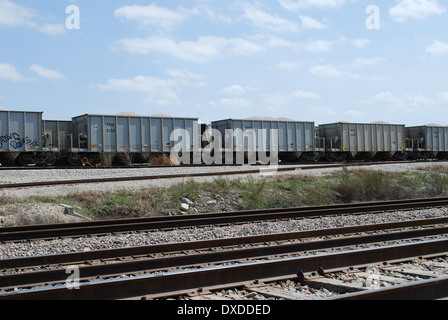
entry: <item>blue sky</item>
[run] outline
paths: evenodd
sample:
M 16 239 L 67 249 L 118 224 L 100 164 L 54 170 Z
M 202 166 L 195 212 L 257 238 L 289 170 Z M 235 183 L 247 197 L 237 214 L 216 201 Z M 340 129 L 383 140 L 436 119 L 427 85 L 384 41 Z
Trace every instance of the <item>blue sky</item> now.
M 182 1 L 96 0 L 0 0 L 0 107 L 9 110 L 44 111 L 44 118 L 66 120 L 85 113 L 115 114 L 126 110 L 146 115 L 164 113 L 176 116 L 198 117 L 204 122 L 229 118 L 245 118 L 253 116 L 288 117 L 298 121 L 314 121 L 318 124 L 340 121 L 363 122 L 384 121 L 414 125 L 433 123 L 448 125 L 448 3 L 440 0 L 276 0 L 263 1 L 245 0 L 186 0 Z M 67 28 L 78 18 L 66 12 L 67 7 L 75 5 L 79 10 L 79 29 Z M 375 11 L 366 10 L 373 4 Z

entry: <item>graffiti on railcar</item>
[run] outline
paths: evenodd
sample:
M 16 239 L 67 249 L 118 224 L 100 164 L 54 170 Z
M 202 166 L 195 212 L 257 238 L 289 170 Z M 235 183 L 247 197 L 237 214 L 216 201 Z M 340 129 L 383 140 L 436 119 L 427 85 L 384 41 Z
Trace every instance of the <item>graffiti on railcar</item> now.
M 29 137 L 21 138 L 20 134 L 13 132 L 15 133 L 10 133 L 6 135 L 0 136 L 0 150 L 3 146 L 3 144 L 5 144 L 9 143 L 9 144 L 12 148 L 16 150 L 18 149 L 22 149 L 25 145 L 34 148 L 39 146 L 39 142 L 36 140 L 32 141 Z

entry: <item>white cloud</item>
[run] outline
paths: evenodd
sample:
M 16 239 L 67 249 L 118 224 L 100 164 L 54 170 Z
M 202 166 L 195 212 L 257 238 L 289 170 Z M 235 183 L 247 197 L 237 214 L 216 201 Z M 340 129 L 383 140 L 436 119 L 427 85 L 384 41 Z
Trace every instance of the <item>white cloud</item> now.
M 253 106 L 255 104 L 251 101 L 246 99 L 241 99 L 235 98 L 231 99 L 227 98 L 224 98 L 217 102 L 213 101 L 208 102 L 210 105 L 214 107 L 225 108 L 248 108 Z
M 232 86 L 227 87 L 222 90 L 222 93 L 227 94 L 225 95 L 239 96 L 243 95 L 247 93 L 255 91 L 259 91 L 260 89 L 255 87 L 235 85 L 230 85 Z
M 225 24 L 233 23 L 234 19 L 230 16 L 228 16 L 221 14 L 222 9 L 217 8 L 213 7 L 213 9 L 210 4 L 206 3 L 202 3 L 195 7 L 201 11 L 203 15 L 204 15 L 213 21 L 218 22 L 227 23 Z M 215 13 L 215 11 L 217 11 L 220 13 Z
M 313 92 L 306 91 L 302 91 L 298 90 L 299 91 L 296 91 L 290 96 L 300 98 L 313 99 L 317 99 L 321 97 L 317 94 Z
M 151 92 L 155 90 L 154 88 L 171 87 L 173 84 L 173 82 L 153 77 L 147 76 L 137 76 L 130 79 L 111 79 L 104 85 L 97 85 L 98 88 L 105 90 L 113 90 L 125 92 Z
M 388 60 L 386 59 L 381 57 L 377 57 L 375 58 L 357 58 L 353 61 L 352 65 L 356 68 L 359 68 L 365 66 L 372 66 L 380 64 Z
M 291 98 L 290 94 L 284 94 L 276 92 L 275 93 L 265 94 L 264 97 L 264 104 L 269 110 L 273 111 L 277 111 L 282 107 L 286 106 L 291 100 Z
M 438 103 L 436 99 L 419 94 L 404 94 L 398 95 L 388 91 L 380 92 L 366 99 L 358 101 L 363 104 L 371 104 L 377 106 L 386 106 L 389 108 L 396 109 L 396 110 L 400 109 L 404 111 L 414 112 L 418 110 L 423 107 L 429 107 L 434 106 Z M 444 97 L 439 95 L 439 99 L 442 100 Z
M 197 41 L 185 41 L 177 42 L 169 38 L 160 36 L 153 36 L 145 39 L 141 38 L 124 39 L 118 40 L 118 45 L 124 50 L 133 53 L 147 54 L 156 53 L 166 54 L 184 60 L 201 63 L 210 62 L 224 57 L 235 56 L 248 56 L 264 50 L 263 47 L 253 42 L 240 38 L 234 38 L 230 39 L 213 36 L 209 36 L 199 37 Z
M 5 63 L 0 63 L 0 79 L 8 80 L 17 82 L 22 81 L 26 81 L 26 79 L 15 67 L 15 66 Z
M 159 27 L 166 30 L 170 30 L 182 24 L 188 17 L 199 13 L 199 10 L 190 10 L 180 7 L 174 10 L 157 6 L 154 2 L 151 4 L 146 6 L 132 5 L 124 6 L 115 10 L 114 12 L 114 16 L 123 20 L 133 20 L 147 26 L 151 25 Z
M 389 13 L 393 20 L 399 22 L 404 22 L 411 18 L 416 19 L 424 19 L 431 15 L 440 15 L 445 13 L 446 9 L 438 4 L 438 0 L 395 0 L 399 3 L 390 9 Z
M 122 92 L 140 92 L 149 94 L 149 97 L 145 99 L 145 102 L 157 105 L 180 105 L 176 92 L 173 88 L 176 84 L 176 82 L 172 80 L 166 80 L 154 77 L 146 76 L 137 76 L 130 79 L 109 79 L 106 84 L 92 86 L 104 90 L 108 90 Z
M 276 48 L 280 47 L 294 49 L 294 48 L 298 48 L 298 43 L 287 40 L 277 37 L 272 37 L 266 42 L 266 46 L 270 48 Z
M 288 11 L 297 12 L 303 9 L 312 8 L 314 7 L 319 8 L 336 8 L 341 6 L 345 4 L 347 0 L 278 0 L 281 6 L 288 10 Z
M 205 75 L 195 73 L 190 71 L 186 69 L 170 69 L 166 71 L 169 75 L 179 83 L 183 85 L 197 87 L 204 87 L 208 85 L 205 81 L 202 81 L 207 78 Z
M 437 94 L 438 99 L 443 103 L 448 103 L 448 92 L 445 92 Z
M 312 74 L 317 76 L 328 77 L 337 77 L 344 76 L 344 72 L 341 71 L 337 68 L 333 66 L 329 65 L 317 65 L 319 66 L 314 66 L 310 68 L 311 75 Z
M 344 65 L 344 71 L 343 71 L 338 67 L 336 67 L 332 65 L 315 65 L 317 66 L 310 67 L 310 73 L 315 76 L 331 78 L 338 77 L 348 77 L 353 79 L 357 79 L 364 78 L 359 75 L 346 70 L 346 68 Z M 375 77 L 367 77 L 366 79 L 374 80 L 378 78 Z
M 425 106 L 429 106 L 434 104 L 435 102 L 435 100 L 431 98 L 426 97 L 422 95 L 411 95 L 405 98 L 407 103 L 411 104 L 413 106 L 419 107 Z
M 306 45 L 305 43 L 304 48 L 308 51 L 313 53 L 318 52 L 325 52 L 330 51 L 335 42 L 333 41 L 315 40 L 310 40 Z
M 359 48 L 362 48 L 370 44 L 371 43 L 369 39 L 355 39 L 351 41 L 353 45 Z
M 37 74 L 41 77 L 53 80 L 64 79 L 64 76 L 57 71 L 55 70 L 48 69 L 42 66 L 35 64 L 34 64 L 30 66 L 30 70 L 36 73 Z
M 316 100 L 321 98 L 316 92 L 297 90 L 291 93 L 282 93 L 278 92 L 268 93 L 263 95 L 263 100 L 265 107 L 269 110 L 273 112 L 278 112 L 282 108 L 288 106 L 292 107 L 296 107 L 298 103 L 297 100 L 299 99 L 303 99 Z
M 12 26 L 16 26 L 29 24 L 32 19 L 34 18 L 35 14 L 34 10 L 25 7 L 14 3 L 7 0 L 0 0 L 0 25 Z
M 300 18 L 302 22 L 302 28 L 305 29 L 316 29 L 320 30 L 328 28 L 328 26 L 323 24 L 320 22 L 310 17 L 304 16 L 301 15 Z
M 46 23 L 42 25 L 36 22 L 38 17 L 38 13 L 33 9 L 14 3 L 8 0 L 0 0 L 0 25 L 4 25 L 10 27 L 25 26 L 43 33 L 50 35 L 57 35 L 65 33 L 65 27 L 61 24 L 52 24 Z
M 285 62 L 281 62 L 277 63 L 276 67 L 277 69 L 286 70 L 295 70 L 298 68 L 302 67 L 304 64 L 303 62 L 289 61 L 283 61 Z
M 35 28 L 39 31 L 46 34 L 51 35 L 60 35 L 65 33 L 66 32 L 66 28 L 64 25 L 60 24 L 48 24 L 48 23 L 41 26 L 37 25 L 36 26 Z
M 277 15 L 273 15 L 265 12 L 254 6 L 250 5 L 245 5 L 244 12 L 245 12 L 244 17 L 249 20 L 257 26 L 259 27 L 266 28 L 270 30 L 279 31 L 292 32 L 296 32 L 300 31 L 300 27 L 296 22 L 285 19 Z
M 184 87 L 203 87 L 209 85 L 203 81 L 207 76 L 192 72 L 186 69 L 170 69 L 166 71 L 172 77 L 168 79 L 163 79 L 156 77 L 139 75 L 133 78 L 115 79 L 110 79 L 104 84 L 91 85 L 91 87 L 103 90 L 122 92 L 141 93 L 148 94 L 148 97 L 144 100 L 146 103 L 161 106 L 166 106 L 181 105 L 177 93 L 178 90 Z
M 245 88 L 239 85 L 233 85 L 228 87 L 227 87 L 222 90 L 222 93 L 229 95 L 243 95 L 247 92 Z
M 439 54 L 448 54 L 448 43 L 446 43 L 439 41 L 434 41 L 431 45 L 426 48 L 426 53 Z

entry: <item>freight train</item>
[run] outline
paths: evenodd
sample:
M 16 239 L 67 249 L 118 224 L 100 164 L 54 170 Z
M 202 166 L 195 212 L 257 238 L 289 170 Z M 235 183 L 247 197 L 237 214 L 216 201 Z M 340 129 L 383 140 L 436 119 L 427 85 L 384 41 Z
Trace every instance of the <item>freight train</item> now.
M 278 153 L 280 160 L 295 160 L 303 162 L 367 160 L 448 159 L 448 127 L 433 124 L 411 127 L 402 124 L 376 123 L 355 123 L 341 122 L 317 125 L 313 122 L 295 121 L 288 119 L 256 118 L 248 119 L 230 119 L 214 121 L 209 124 L 200 123 L 198 118 L 180 118 L 161 115 L 147 116 L 121 114 L 117 115 L 103 115 L 87 114 L 74 117 L 71 121 L 43 120 L 43 112 L 7 111 L 1 110 L 0 115 L 0 163 L 4 165 L 15 164 L 25 166 L 52 166 L 57 162 L 78 166 L 83 164 L 98 165 L 105 162 L 126 164 L 147 162 L 151 157 L 171 153 L 180 146 L 179 159 L 202 160 L 194 157 L 215 142 L 214 153 L 226 152 L 247 154 L 250 150 Z M 210 131 L 216 135 L 213 139 L 206 138 Z M 241 136 L 233 133 L 229 138 L 229 133 L 241 132 Z M 216 133 L 223 137 L 217 140 Z M 254 135 L 245 135 L 250 131 Z

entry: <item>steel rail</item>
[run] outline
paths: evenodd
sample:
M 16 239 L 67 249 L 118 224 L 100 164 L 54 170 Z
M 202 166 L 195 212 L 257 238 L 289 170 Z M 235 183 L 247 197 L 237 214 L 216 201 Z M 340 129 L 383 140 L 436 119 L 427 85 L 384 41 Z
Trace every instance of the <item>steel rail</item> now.
M 32 171 L 39 170 L 101 170 L 124 169 L 168 168 L 179 167 L 177 166 L 153 165 L 142 163 L 137 163 L 128 166 L 122 165 L 116 165 L 107 167 L 101 166 L 97 167 L 83 166 L 67 166 L 63 165 L 45 166 L 0 166 L 0 171 L 14 171 L 21 170 L 25 171 L 28 170 Z M 398 161 L 358 162 L 326 162 L 324 161 L 315 163 L 285 162 L 280 162 L 277 166 L 294 166 L 294 165 L 307 167 L 311 167 L 314 169 L 322 167 L 323 168 L 327 168 L 345 166 L 369 166 L 389 164 L 427 163 L 440 163 L 446 161 L 440 160 L 409 160 L 405 161 Z M 245 166 L 240 164 L 212 164 L 208 165 L 200 164 L 182 164 L 181 167 L 191 168 L 208 167 L 228 167 Z M 264 166 L 262 165 L 257 165 L 258 166 Z
M 141 231 L 159 229 L 197 226 L 204 225 L 252 222 L 256 221 L 286 219 L 334 215 L 349 214 L 356 214 L 380 211 L 385 211 L 405 209 L 411 209 L 440 206 L 444 206 L 448 205 L 448 198 L 432 198 L 428 199 L 400 200 L 395 201 L 360 203 L 344 205 L 337 205 L 310 207 L 304 207 L 284 209 L 273 209 L 224 213 L 213 213 L 182 216 L 159 217 L 147 218 L 89 222 L 85 222 L 72 224 L 61 224 L 41 226 L 16 227 L 8 228 L 0 228 L 0 241 L 11 241 L 58 237 L 65 236 L 76 236 L 90 234 L 104 234 L 117 232 L 136 231 Z
M 369 166 L 385 164 L 402 164 L 402 162 L 397 163 L 391 162 L 386 163 L 338 164 L 311 165 L 300 167 L 287 167 L 275 166 L 272 168 L 269 166 L 263 167 L 256 169 L 247 169 L 219 172 L 197 173 L 176 174 L 168 175 L 139 176 L 127 177 L 117 177 L 105 178 L 87 179 L 65 180 L 28 182 L 24 183 L 18 183 L 0 184 L 0 189 L 30 188 L 33 187 L 43 187 L 63 185 L 71 185 L 116 182 L 136 181 L 159 180 L 181 178 L 193 178 L 219 176 L 243 175 L 248 174 L 259 174 L 265 172 L 287 172 L 299 170 L 308 170 L 334 168 L 349 167 Z
M 171 168 L 175 168 L 178 166 L 171 166 L 143 164 L 133 164 L 128 166 L 124 165 L 117 165 L 105 167 L 105 166 L 94 167 L 86 166 L 66 166 L 62 165 L 46 166 L 38 167 L 40 166 L 18 166 L 14 167 L 8 166 L 9 167 L 0 166 L 0 171 L 27 171 L 27 170 L 31 171 L 44 170 L 42 171 L 55 170 L 98 170 L 131 169 L 150 169 Z M 206 167 L 221 167 L 226 166 L 230 167 L 237 166 L 242 166 L 236 164 L 224 165 L 211 164 Z M 183 164 L 182 167 L 189 168 L 193 168 L 204 167 L 204 165 L 197 165 L 193 164 L 187 165 Z M 300 165 L 306 165 L 305 163 Z M 293 165 L 292 163 L 288 165 Z
M 448 297 L 448 276 L 439 278 L 424 280 L 403 284 L 395 285 L 387 288 L 375 289 L 362 292 L 351 293 L 343 295 L 328 298 L 324 300 L 435 300 Z
M 448 248 L 448 239 L 442 240 L 433 240 L 410 244 L 389 246 L 371 249 L 365 249 L 317 255 L 244 263 L 235 265 L 215 267 L 195 270 L 172 272 L 156 275 L 146 275 L 125 279 L 118 279 L 80 283 L 78 289 L 69 290 L 66 285 L 25 290 L 17 292 L 0 293 L 0 300 L 27 300 L 31 299 L 74 300 L 121 299 L 137 297 L 147 297 L 152 298 L 176 295 L 200 288 L 211 288 L 241 285 L 250 281 L 278 278 L 296 278 L 301 275 L 319 270 L 329 270 L 342 269 L 355 266 L 365 266 L 390 261 L 409 260 L 416 257 L 446 255 Z
M 335 228 L 317 229 L 302 231 L 268 234 L 230 238 L 223 238 L 208 240 L 192 241 L 120 248 L 58 254 L 45 255 L 5 259 L 0 259 L 0 270 L 27 268 L 39 266 L 65 264 L 72 264 L 85 262 L 95 260 L 115 259 L 119 257 L 129 257 L 174 252 L 233 246 L 262 243 L 267 243 L 317 237 L 341 235 L 398 229 L 447 224 L 448 222 L 448 217 L 425 219 L 362 225 Z
M 247 210 L 231 212 L 201 213 L 192 215 L 172 216 L 161 216 L 137 218 L 125 219 L 103 220 L 88 221 L 72 223 L 37 225 L 30 225 L 10 227 L 0 227 L 0 233 L 23 231 L 29 231 L 51 229 L 57 229 L 78 227 L 99 226 L 103 225 L 136 223 L 160 221 L 181 220 L 187 220 L 201 218 L 221 217 L 226 216 L 257 214 L 288 212 L 295 212 L 317 210 L 338 209 L 342 210 L 355 207 L 357 208 L 364 207 L 394 205 L 409 205 L 409 208 L 418 207 L 423 204 L 423 206 L 431 206 L 434 201 L 434 206 L 442 205 L 446 202 L 448 205 L 448 197 L 436 197 L 432 198 L 422 198 L 382 201 L 370 202 L 350 203 L 313 206 L 309 206 L 286 208 L 275 208 L 256 210 Z
M 79 271 L 82 278 L 79 280 L 86 280 L 97 277 L 108 277 L 127 274 L 158 271 L 167 269 L 191 267 L 206 264 L 227 263 L 250 259 L 261 259 L 289 254 L 298 254 L 307 251 L 311 251 L 333 249 L 367 244 L 380 243 L 390 241 L 411 239 L 448 234 L 448 227 L 430 228 L 420 230 L 405 231 L 373 235 L 356 236 L 332 239 L 328 240 L 320 240 L 300 243 L 282 244 L 250 248 L 226 250 L 202 253 L 196 253 L 192 252 L 188 254 L 178 255 L 121 262 L 86 266 L 79 267 Z M 31 272 L 0 276 L 0 289 L 11 288 L 41 284 L 64 282 L 67 277 L 64 269 L 47 271 Z M 213 246 L 213 242 L 209 243 Z

